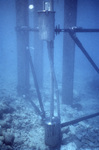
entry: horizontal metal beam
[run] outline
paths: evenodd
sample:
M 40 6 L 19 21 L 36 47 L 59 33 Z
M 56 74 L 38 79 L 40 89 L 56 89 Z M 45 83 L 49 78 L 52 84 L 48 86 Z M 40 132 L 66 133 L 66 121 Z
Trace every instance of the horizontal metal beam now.
M 78 32 L 99 32 L 99 31 L 98 27 L 97 29 L 91 28 L 89 30 L 89 28 L 75 27 L 68 28 L 64 29 L 60 29 L 59 25 L 58 27 L 56 26 L 55 30 L 56 34 L 59 34 L 61 32 L 70 32 L 71 31 L 75 33 Z
M 59 34 L 61 32 L 70 32 L 71 31 L 76 33 L 77 32 L 99 32 L 99 31 L 98 27 L 97 29 L 91 28 L 90 29 L 86 28 L 87 29 L 80 27 L 74 27 L 63 29 L 59 29 L 61 28 L 56 26 L 55 30 L 56 34 Z M 16 29 L 16 31 L 21 31 L 19 30 L 24 31 L 35 31 L 33 32 L 37 31 L 35 32 L 39 31 L 39 28 L 38 27 L 34 28 L 33 28 L 26 26 L 17 26 Z

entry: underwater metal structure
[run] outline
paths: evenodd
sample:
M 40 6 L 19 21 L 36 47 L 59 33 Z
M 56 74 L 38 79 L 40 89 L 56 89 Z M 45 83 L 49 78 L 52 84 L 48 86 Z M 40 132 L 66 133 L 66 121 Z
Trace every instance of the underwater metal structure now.
M 54 50 L 53 46 L 54 47 L 55 29 L 55 12 L 53 10 L 53 1 L 49 1 L 51 2 L 44 2 L 44 10 L 38 12 L 39 18 L 39 32 L 41 39 L 46 41 L 47 43 L 48 53 L 50 65 L 51 79 L 51 88 L 50 109 L 50 116 L 45 118 L 45 144 L 49 146 L 50 147 L 55 147 L 59 145 L 60 145 L 61 137 L 60 119 L 59 97 L 59 93 L 58 86 L 54 69 L 54 58 L 53 56 Z M 54 88 L 56 92 L 57 104 L 57 116 L 54 115 Z
M 71 38 L 68 33 L 64 33 L 63 36 L 63 48 L 62 52 L 63 50 L 62 71 L 62 102 L 63 104 L 72 105 L 73 103 L 73 91 L 74 75 L 74 70 L 75 54 L 75 43 Z M 69 28 L 73 26 L 76 26 L 77 18 L 77 0 L 64 0 L 64 28 Z
M 29 32 L 21 30 L 20 26 L 21 27 L 24 28 L 28 26 L 29 26 L 29 21 L 28 6 L 27 8 L 28 4 L 28 1 L 27 0 L 21 1 L 23 0 L 16 0 L 16 31 L 19 31 L 15 33 L 17 33 L 17 71 L 18 69 L 17 78 L 18 78 L 17 81 L 18 82 L 17 85 L 17 90 L 19 95 L 25 95 L 25 93 L 29 94 L 29 62 L 28 57 L 26 53 L 26 49 L 29 45 Z
M 49 59 L 50 63 L 51 73 L 52 79 L 51 77 L 52 83 L 52 95 L 50 109 L 50 116 L 49 118 L 45 118 L 45 144 L 49 146 L 50 147 L 56 147 L 60 145 L 61 141 L 61 128 L 70 125 L 72 125 L 81 121 L 92 118 L 98 116 L 99 116 L 99 112 L 94 114 L 93 114 L 73 120 L 69 122 L 61 123 L 60 116 L 59 98 L 59 95 L 57 95 L 58 101 L 57 100 L 58 111 L 58 115 L 56 118 L 54 115 L 54 101 L 53 97 L 54 93 L 54 80 L 56 85 L 57 85 L 57 81 L 55 75 L 54 69 L 53 60 L 51 56 L 51 48 L 50 44 L 52 43 L 49 43 L 48 48 Z M 58 34 L 61 32 L 68 32 L 70 36 L 78 46 L 86 57 L 97 72 L 99 73 L 99 69 L 87 52 L 84 48 L 79 40 L 76 36 L 75 33 L 78 32 L 94 32 L 98 31 L 99 33 L 99 30 L 93 29 L 85 29 L 74 27 L 65 29 L 61 29 L 58 27 L 56 27 L 55 31 L 57 35 Z M 53 32 L 53 25 L 50 26 L 50 20 L 51 19 L 48 14 L 49 13 L 50 15 L 50 11 L 48 12 L 45 10 L 44 10 L 42 15 L 40 14 L 39 13 L 40 21 L 40 26 L 39 30 L 42 40 L 46 40 L 47 42 L 53 40 L 54 40 Z M 52 22 L 54 22 L 53 15 L 52 17 Z M 51 36 L 49 36 L 49 32 L 50 34 L 51 32 Z M 58 90 L 58 86 L 56 86 L 57 88 L 57 92 Z M 49 24 L 49 26 L 47 26 L 48 24 Z M 47 27 L 46 29 L 46 25 Z M 46 20 L 43 20 L 44 19 Z M 49 20 L 49 23 L 48 22 Z M 46 24 L 43 24 L 44 23 Z M 49 31 L 50 29 L 50 32 Z
M 34 66 L 30 52 L 28 47 L 25 49 L 25 53 L 27 57 L 29 64 L 31 68 L 32 73 L 37 94 L 41 111 L 31 100 L 31 104 L 36 108 L 37 113 L 41 116 L 44 123 L 45 131 L 45 144 L 49 146 L 49 148 L 51 148 L 60 147 L 61 143 L 61 128 L 66 127 L 64 126 L 72 125 L 84 120 L 89 119 L 94 117 L 99 116 L 99 112 L 86 116 L 70 121 L 69 122 L 61 123 L 60 109 L 59 94 L 58 85 L 54 69 L 54 60 L 53 56 L 54 42 L 55 32 L 57 35 L 61 32 L 68 32 L 71 37 L 81 50 L 86 57 L 97 72 L 99 73 L 99 69 L 87 52 L 79 40 L 76 36 L 76 32 L 99 32 L 99 29 L 86 29 L 74 27 L 64 29 L 60 29 L 60 27 L 59 26 L 53 27 L 55 26 L 54 21 L 55 23 L 55 13 L 53 10 L 53 2 L 52 0 L 49 2 L 44 3 L 44 10 L 38 12 L 39 18 L 40 20 L 39 29 L 30 28 L 27 26 L 22 25 L 17 27 L 17 32 L 21 31 L 21 33 L 28 33 L 29 31 L 33 31 L 39 32 L 40 36 L 42 40 L 46 40 L 48 49 L 48 53 L 50 65 L 51 77 L 51 91 L 50 96 L 51 94 L 50 103 L 50 117 L 46 116 L 46 112 L 45 112 L 41 96 L 40 92 L 36 75 L 35 71 Z M 54 90 L 56 95 L 57 101 L 57 116 L 54 115 Z M 50 25 L 50 20 L 53 23 L 51 24 Z M 51 32 L 51 36 L 50 34 Z
M 43 42 L 40 38 L 39 36 L 39 32 L 34 32 L 30 34 L 32 35 L 31 36 L 30 38 L 32 37 L 33 39 L 31 43 L 33 43 L 34 51 L 33 49 L 34 60 L 33 60 L 34 62 L 34 66 L 36 73 L 39 86 L 41 89 L 43 86 Z M 28 3 L 32 4 L 32 1 L 33 1 L 33 6 L 35 6 L 34 10 L 30 10 L 30 15 L 32 19 L 31 20 L 32 23 L 34 28 L 38 27 L 38 16 L 37 11 L 42 9 L 43 7 L 43 0 L 34 0 L 30 0 L 30 2 Z M 34 38 L 33 36 L 34 34 Z

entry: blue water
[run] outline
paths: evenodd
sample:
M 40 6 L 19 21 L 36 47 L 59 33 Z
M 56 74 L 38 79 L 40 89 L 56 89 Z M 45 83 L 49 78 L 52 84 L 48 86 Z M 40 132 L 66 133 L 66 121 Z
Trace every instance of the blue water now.
M 0 116 L 0 125 L 3 131 L 12 132 L 15 130 L 15 137 L 20 137 L 22 134 L 21 142 L 16 140 L 13 150 L 18 150 L 16 149 L 22 150 L 22 148 L 30 150 L 37 149 L 36 144 L 39 138 L 39 130 L 41 133 L 41 143 L 38 144 L 38 146 L 41 150 L 45 150 L 43 135 L 44 137 L 44 130 L 41 124 L 40 119 L 35 113 L 34 107 L 32 111 L 32 107 L 31 104 L 28 104 L 25 93 L 18 98 L 17 89 L 17 46 L 16 29 L 15 31 L 16 23 L 16 13 L 15 0 L 0 0 L 0 102 L 0 110 L 3 114 L 3 108 L 4 106 L 4 111 L 7 110 L 3 115 Z M 78 47 L 75 44 L 75 51 L 74 74 L 74 87 L 73 91 L 74 95 L 74 102 L 78 103 L 77 108 L 73 108 L 69 106 L 63 105 L 61 107 L 61 115 L 63 123 L 67 119 L 68 122 L 70 118 L 73 119 L 88 114 L 97 112 L 99 108 L 99 75 L 91 65 L 90 63 Z M 99 29 L 99 0 L 78 0 L 77 5 L 77 27 Z M 43 70 L 44 73 L 43 78 L 43 83 L 44 87 L 40 89 L 42 98 L 43 96 L 44 106 L 48 114 L 50 104 L 50 68 L 47 50 L 47 45 L 45 40 L 43 43 L 43 48 L 42 52 L 43 59 L 42 59 L 44 67 Z M 99 68 L 99 32 L 97 33 L 77 33 L 77 36 L 88 53 L 94 61 Z M 60 101 L 62 97 L 62 74 L 63 52 L 63 33 L 59 33 L 61 34 L 55 35 L 54 46 L 54 61 L 55 71 L 59 88 Z M 72 133 L 76 127 L 77 132 L 82 132 L 82 130 L 88 131 L 94 134 L 93 124 L 94 122 L 95 129 L 99 137 L 99 129 L 99 116 L 98 118 L 93 120 L 79 124 L 73 128 L 69 128 L 69 134 Z M 54 0 L 55 18 L 55 26 L 60 24 L 60 28 L 64 28 L 64 0 Z M 33 81 L 31 71 L 30 73 L 30 96 L 29 98 L 35 100 L 34 101 L 38 106 L 38 101 L 36 92 Z M 34 38 L 34 33 L 30 33 L 30 39 L 29 41 L 30 51 L 32 55 L 32 59 L 34 60 L 35 47 Z M 32 27 L 35 25 L 33 18 L 35 7 L 34 5 L 34 10 L 29 10 L 29 26 Z M 99 145 L 98 143 L 96 148 L 93 144 L 92 146 L 92 150 L 99 150 Z M 37 141 L 32 139 L 32 133 L 37 136 Z M 7 120 L 10 125 L 6 126 L 2 120 Z M 25 141 L 26 143 L 25 134 L 29 141 L 24 145 Z M 92 131 L 89 131 L 88 125 L 92 127 Z M 37 132 L 37 133 L 30 130 L 33 127 Z M 11 122 L 11 118 L 9 120 L 9 116 L 12 117 L 12 125 Z M 95 137 L 98 142 L 99 142 L 99 138 Z M 20 147 L 17 146 L 18 142 L 20 143 Z M 40 73 L 36 76 L 40 77 L 41 75 Z M 32 4 L 32 0 L 28 2 Z M 86 145 L 90 149 L 91 146 Z M 4 150 L 4 147 L 0 149 L 0 150 Z M 9 111 L 8 107 L 9 108 L 13 111 Z M 28 148 L 28 142 L 30 143 Z M 39 68 L 38 64 L 36 67 Z M 27 135 L 29 131 L 29 136 Z M 5 136 L 1 134 L 0 136 Z M 87 150 L 86 148 L 82 150 Z M 67 113 L 67 116 L 64 115 Z M 87 138 L 87 134 L 85 137 Z

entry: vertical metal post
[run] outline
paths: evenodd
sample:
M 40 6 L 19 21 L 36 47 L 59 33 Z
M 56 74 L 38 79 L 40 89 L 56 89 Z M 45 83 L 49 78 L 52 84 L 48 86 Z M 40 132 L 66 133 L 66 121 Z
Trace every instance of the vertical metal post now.
M 50 41 L 50 50 L 49 48 L 50 52 L 50 55 L 52 60 L 51 61 L 51 65 L 50 63 L 51 69 L 51 87 L 52 89 L 51 94 L 51 98 L 50 109 L 50 118 L 51 120 L 54 115 L 54 73 L 53 75 L 54 62 L 54 40 L 52 41 Z M 50 3 L 51 11 L 54 11 L 54 6 L 53 8 L 54 4 L 53 0 L 50 0 Z M 53 110 L 52 108 L 51 107 L 53 107 Z M 52 113 L 51 110 L 51 109 L 52 109 Z M 54 20 L 53 19 L 53 21 L 54 21 Z
M 33 43 L 34 49 L 34 65 L 35 69 L 38 82 L 39 86 L 39 87 L 43 87 L 43 41 L 39 38 L 39 34 L 40 33 L 36 32 L 34 34 L 34 39 Z M 37 13 L 38 11 L 43 9 L 43 1 L 41 0 L 33 0 L 34 7 L 33 18 L 34 16 L 33 21 L 34 27 L 38 27 L 38 13 Z
M 70 35 L 68 33 L 64 33 L 63 50 L 63 67 L 62 84 L 62 102 L 65 104 L 69 104 L 70 106 L 73 102 L 73 87 L 74 71 L 74 65 L 75 49 L 75 44 L 73 40 L 72 42 Z M 76 25 L 76 21 L 77 5 L 77 0 L 64 0 L 64 28 L 68 28 Z
M 59 120 L 60 120 L 60 108 L 59 95 L 59 91 L 56 77 L 54 69 L 54 60 L 53 56 L 54 58 L 53 50 L 54 48 L 53 41 L 51 42 L 47 42 L 48 50 L 49 59 L 50 63 L 51 73 L 51 96 L 50 111 L 50 117 L 51 119 L 54 115 L 54 88 L 55 86 L 55 90 L 57 101 L 57 112 Z
M 51 42 L 47 42 L 48 50 L 48 54 L 50 63 L 51 73 L 51 85 L 50 89 L 51 87 L 51 92 L 50 105 L 50 121 L 52 121 L 52 117 L 54 116 L 54 77 L 53 70 L 54 66 L 53 68 L 54 64 L 54 54 L 53 49 L 54 51 L 53 42 L 54 41 L 49 41 Z
M 17 86 L 17 90 L 19 95 L 27 95 L 29 91 L 29 64 L 28 57 L 26 53 L 26 48 L 28 47 L 29 41 L 29 35 L 28 31 L 17 31 L 17 69 L 18 75 L 17 73 L 18 79 L 17 79 L 18 81 Z M 28 26 L 28 1 L 26 0 L 16 0 L 16 27 Z

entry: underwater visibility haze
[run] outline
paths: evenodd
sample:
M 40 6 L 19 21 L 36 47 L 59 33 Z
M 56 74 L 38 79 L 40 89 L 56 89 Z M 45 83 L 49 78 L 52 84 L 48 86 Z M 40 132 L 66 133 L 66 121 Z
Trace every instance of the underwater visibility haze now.
M 0 0 L 0 150 L 99 150 L 99 0 Z

